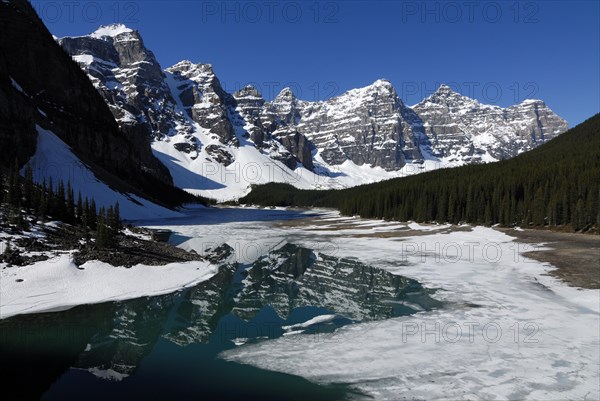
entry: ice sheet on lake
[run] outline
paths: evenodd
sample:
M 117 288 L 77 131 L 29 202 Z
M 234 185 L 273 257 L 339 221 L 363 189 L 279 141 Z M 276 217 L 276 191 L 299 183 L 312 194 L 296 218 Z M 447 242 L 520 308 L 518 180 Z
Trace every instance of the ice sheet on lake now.
M 427 287 L 438 289 L 433 296 L 447 303 L 446 308 L 400 318 L 345 326 L 326 336 L 299 333 L 274 340 L 243 344 L 221 355 L 226 359 L 301 376 L 320 383 L 349 383 L 376 399 L 561 399 L 599 399 L 600 291 L 572 288 L 547 274 L 552 266 L 523 257 L 521 253 L 534 249 L 532 245 L 515 243 L 510 236 L 489 228 L 478 227 L 454 231 L 444 226 L 432 226 L 432 231 L 423 230 L 421 224 L 413 237 L 356 236 L 374 228 L 402 229 L 407 224 L 339 217 L 336 212 L 322 211 L 320 222 L 327 222 L 325 226 L 312 222 L 302 225 L 279 225 L 267 220 L 286 219 L 282 211 L 244 210 L 221 211 L 206 209 L 178 224 L 173 221 L 153 224 L 158 228 L 167 228 L 193 240 L 182 245 L 195 249 L 220 238 L 239 250 L 235 253 L 247 264 L 254 258 L 266 254 L 275 244 L 286 241 L 330 255 L 351 258 L 417 280 Z
M 522 253 L 533 246 L 513 242 L 513 238 L 490 228 L 476 227 L 471 230 L 431 232 L 419 236 L 399 238 L 361 237 L 347 235 L 366 223 L 360 220 L 352 227 L 352 219 L 343 218 L 344 223 L 328 230 L 318 226 L 276 227 L 265 228 L 264 223 L 242 222 L 200 226 L 169 226 L 174 230 L 207 242 L 214 235 L 225 237 L 229 243 L 273 243 L 284 238 L 299 245 L 316 247 L 338 256 L 355 257 L 361 261 L 417 280 L 431 288 L 441 288 L 433 296 L 447 302 L 448 308 L 384 321 L 346 326 L 325 337 L 303 334 L 240 346 L 223 354 L 224 358 L 268 369 L 302 376 L 320 383 L 348 383 L 378 399 L 585 399 L 598 399 L 600 291 L 571 288 L 546 274 L 553 267 L 523 257 Z M 336 219 L 329 211 L 326 216 L 334 226 Z

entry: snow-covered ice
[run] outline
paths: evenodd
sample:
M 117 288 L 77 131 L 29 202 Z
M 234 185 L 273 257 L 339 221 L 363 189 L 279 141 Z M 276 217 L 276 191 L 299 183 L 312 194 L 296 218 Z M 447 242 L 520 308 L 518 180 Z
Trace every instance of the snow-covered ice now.
M 134 31 L 122 24 L 111 24 L 113 25 L 102 26 L 90 35 L 91 37 L 99 39 L 106 37 L 115 37 L 123 33 L 130 33 Z
M 301 376 L 320 383 L 347 383 L 377 399 L 599 399 L 600 291 L 573 288 L 546 274 L 553 267 L 521 256 L 532 246 L 515 243 L 512 237 L 489 228 L 478 227 L 452 232 L 425 231 L 425 235 L 403 238 L 357 237 L 338 227 L 330 229 L 304 227 L 305 231 L 287 228 L 287 237 L 299 244 L 331 243 L 337 256 L 354 257 L 391 272 L 416 279 L 428 287 L 440 289 L 433 296 L 446 302 L 447 307 L 431 312 L 421 312 L 412 316 L 346 326 L 319 341 L 310 335 L 295 335 L 293 342 L 287 337 L 241 346 L 221 354 L 225 359 Z M 228 224 L 208 228 L 208 232 L 230 230 L 229 242 L 235 242 L 236 233 L 248 235 L 243 224 L 235 228 Z M 269 235 L 282 236 L 281 232 L 265 232 L 253 230 L 253 237 L 264 241 Z M 345 224 L 352 220 L 343 218 Z
M 313 325 L 321 324 L 329 322 L 336 318 L 336 314 L 329 314 L 325 315 L 320 315 L 301 323 L 296 324 L 288 326 L 282 326 L 282 329 L 286 331 L 299 332 L 303 331 L 298 329 L 302 329 L 307 328 Z
M 357 259 L 363 262 L 415 280 L 436 291 L 431 295 L 445 304 L 442 308 L 388 320 L 347 325 L 327 334 L 308 334 L 303 330 L 312 324 L 324 323 L 333 317 L 326 315 L 287 328 L 286 335 L 277 339 L 256 341 L 236 338 L 237 347 L 220 354 L 225 359 L 301 376 L 318 383 L 345 383 L 375 399 L 526 399 L 533 400 L 598 399 L 600 374 L 600 291 L 574 288 L 549 275 L 552 266 L 524 257 L 522 253 L 534 249 L 534 245 L 518 243 L 509 235 L 490 228 L 434 226 L 343 217 L 332 211 L 292 211 L 261 209 L 205 209 L 188 210 L 187 217 L 139 222 L 147 226 L 172 230 L 180 247 L 201 252 L 224 243 L 231 245 L 239 262 L 250 263 L 287 242 L 312 249 L 317 253 Z M 47 299 L 58 304 L 64 295 L 47 288 L 75 288 L 73 300 L 88 300 L 79 286 L 67 286 L 72 277 L 97 272 L 96 281 L 110 277 L 123 283 L 119 275 L 128 273 L 126 269 L 114 268 L 95 262 L 84 265 L 85 270 L 78 271 L 64 256 L 40 270 L 41 264 L 19 269 L 5 269 L 2 274 L 2 315 L 16 309 Z M 148 295 L 149 288 L 164 292 L 164 280 L 170 273 L 161 276 L 159 287 L 154 279 L 166 267 L 144 268 L 136 273 L 135 285 L 121 291 L 129 297 Z M 320 216 L 303 224 L 286 224 L 283 220 L 316 214 Z M 8 287 L 22 291 L 9 302 L 4 298 Z M 33 292 L 24 290 L 26 282 L 36 280 Z M 43 272 L 53 268 L 63 270 L 46 278 Z M 379 234 L 385 230 L 399 232 L 399 236 Z M 172 288 L 186 281 L 177 279 Z M 189 282 L 197 279 L 191 271 Z M 106 294 L 97 298 L 115 298 Z

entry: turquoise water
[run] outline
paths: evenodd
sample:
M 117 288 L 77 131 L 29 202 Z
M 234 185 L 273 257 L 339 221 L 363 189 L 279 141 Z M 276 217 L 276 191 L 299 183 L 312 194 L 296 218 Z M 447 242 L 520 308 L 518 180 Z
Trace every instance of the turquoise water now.
M 326 341 L 327 334 L 343 326 L 365 321 L 377 321 L 441 307 L 418 282 L 363 264 L 356 260 L 325 255 L 288 243 L 247 265 L 230 262 L 231 250 L 225 245 L 219 251 L 223 261 L 216 276 L 194 287 L 172 294 L 97 305 L 81 306 L 67 311 L 14 317 L 0 322 L 3 392 L 17 393 L 19 399 L 65 400 L 98 399 L 202 399 L 325 400 L 346 399 L 356 395 L 344 384 L 324 386 L 309 382 L 302 378 L 264 370 L 223 360 L 218 356 L 221 351 L 282 336 L 292 330 L 301 330 L 300 336 L 314 336 L 316 341 Z M 321 315 L 334 315 L 327 322 L 288 328 Z M 284 337 L 294 342 L 294 335 Z

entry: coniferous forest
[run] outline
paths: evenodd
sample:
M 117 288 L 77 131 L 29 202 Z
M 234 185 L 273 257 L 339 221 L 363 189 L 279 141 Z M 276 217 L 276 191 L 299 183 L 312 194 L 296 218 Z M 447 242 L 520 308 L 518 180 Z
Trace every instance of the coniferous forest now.
M 489 225 L 545 227 L 571 229 L 575 231 L 597 232 L 600 225 L 599 199 L 600 185 L 600 113 L 540 147 L 509 160 L 483 165 L 472 165 L 442 170 L 340 190 L 319 191 L 313 190 L 298 190 L 287 184 L 269 184 L 255 187 L 250 194 L 240 200 L 240 204 L 254 204 L 266 206 L 314 206 L 338 208 L 342 214 L 402 221 L 465 223 Z
M 110 248 L 116 245 L 116 238 L 121 228 L 120 210 L 118 202 L 107 208 L 102 207 L 98 209 L 93 198 L 82 197 L 81 193 L 75 194 L 70 182 L 61 181 L 54 183 L 51 178 L 40 185 L 34 183 L 32 170 L 29 165 L 25 165 L 24 174 L 20 174 L 18 163 L 15 162 L 14 166 L 7 172 L 0 171 L 0 207 L 3 212 L 2 217 L 17 229 L 25 231 L 29 229 L 31 216 L 38 221 L 45 222 L 51 220 L 61 221 L 79 229 L 85 237 L 92 235 L 95 239 L 96 248 Z

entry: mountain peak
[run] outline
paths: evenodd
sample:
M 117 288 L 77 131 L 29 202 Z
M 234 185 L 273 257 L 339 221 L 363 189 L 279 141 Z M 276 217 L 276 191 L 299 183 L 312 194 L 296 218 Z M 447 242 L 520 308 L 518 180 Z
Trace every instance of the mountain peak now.
M 167 70 L 174 69 L 188 69 L 193 68 L 194 65 L 195 67 L 195 64 L 188 60 L 183 60 L 179 62 L 168 68 Z
M 537 99 L 526 99 L 519 103 L 519 105 L 532 105 L 536 104 L 541 106 L 545 106 L 545 102 L 543 100 Z
M 360 92 L 360 90 L 369 92 L 374 90 L 377 91 L 381 91 L 381 90 L 389 92 L 394 92 L 395 94 L 395 89 L 391 82 L 389 80 L 385 79 L 378 79 L 371 84 L 365 87 L 358 89 Z
M 183 60 L 165 70 L 171 73 L 178 73 L 185 76 L 190 77 L 196 75 L 210 76 L 215 75 L 211 64 L 195 63 L 188 60 Z
M 387 79 L 382 78 L 375 81 L 371 86 L 380 87 L 393 88 L 393 86 L 391 82 Z
M 478 101 L 469 97 L 463 95 L 453 90 L 450 86 L 445 84 L 441 84 L 436 91 L 416 105 L 424 105 L 430 103 L 440 104 L 467 105 L 477 105 L 480 103 Z
M 258 90 L 252 85 L 246 85 L 246 86 L 242 88 L 234 93 L 234 97 L 238 98 L 243 97 L 251 97 L 262 98 L 262 96 Z
M 277 96 L 276 95 L 275 101 L 291 101 L 291 100 L 295 99 L 295 95 L 290 87 L 284 87 L 280 92 Z
M 135 31 L 122 24 L 110 24 L 112 25 L 101 26 L 94 32 L 89 35 L 92 37 L 98 39 L 102 39 L 108 37 L 113 38 L 124 33 L 132 33 Z
M 458 92 L 453 91 L 451 87 L 443 83 L 442 83 L 435 92 L 437 94 L 446 94 L 444 95 L 450 94 L 454 94 Z

